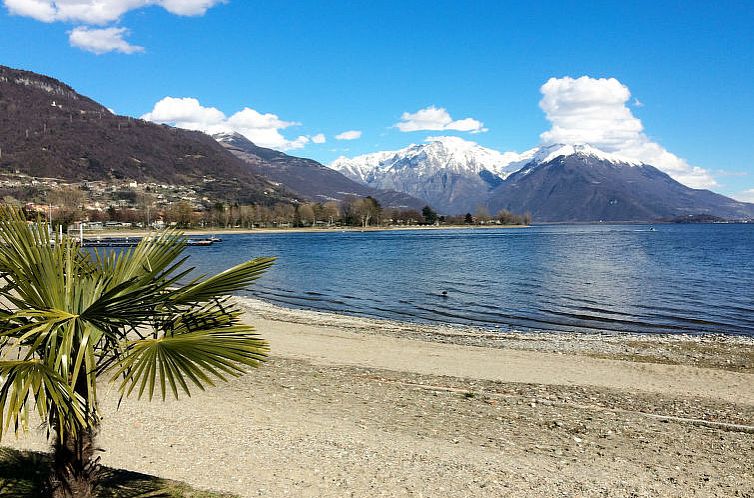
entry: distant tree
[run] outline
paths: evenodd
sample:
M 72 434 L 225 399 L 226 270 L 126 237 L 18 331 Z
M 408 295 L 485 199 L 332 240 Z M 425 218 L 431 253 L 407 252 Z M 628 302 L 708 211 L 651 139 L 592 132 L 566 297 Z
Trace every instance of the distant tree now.
M 168 223 L 174 223 L 178 226 L 184 228 L 190 227 L 192 223 L 194 211 L 192 205 L 185 201 L 180 201 L 170 206 L 166 211 L 165 216 Z
M 300 205 L 295 205 L 294 208 L 294 214 L 292 224 L 293 227 L 303 227 L 303 223 L 300 214 Z
M 427 205 L 422 208 L 422 216 L 425 224 L 432 225 L 438 221 L 438 217 L 436 212 L 428 205 Z
M 110 220 L 109 211 L 105 210 L 92 209 L 87 211 L 86 216 L 89 221 L 96 222 L 105 222 Z
M 268 226 L 272 221 L 273 216 L 270 207 L 260 204 L 258 204 L 253 207 L 255 212 L 254 217 L 255 222 L 257 225 Z
M 153 194 L 146 192 L 139 192 L 136 198 L 136 206 L 139 211 L 140 222 L 144 223 L 147 227 L 155 218 L 155 197 Z
M 250 205 L 242 205 L 239 209 L 239 221 L 240 225 L 244 228 L 252 228 L 254 224 L 254 220 L 255 210 L 254 206 Z
M 473 224 L 474 220 L 472 214 L 467 212 L 464 218 L 464 223 L 467 224 Z
M 322 217 L 327 220 L 328 226 L 333 225 L 341 216 L 341 212 L 339 203 L 335 201 L 328 201 L 322 205 Z
M 381 212 L 381 207 L 378 201 L 370 196 L 365 197 L 367 198 L 359 199 L 354 202 L 352 208 L 354 212 L 354 217 L 358 222 L 359 225 L 365 227 L 370 226 L 374 222 L 379 224 Z
M 474 214 L 474 218 L 477 224 L 482 224 L 488 222 L 491 220 L 490 214 L 486 207 L 482 206 L 478 206 Z
M 221 202 L 215 202 L 210 210 L 209 215 L 209 224 L 213 226 L 224 226 L 225 215 L 226 207 L 225 203 Z
M 278 225 L 285 224 L 289 224 L 293 223 L 295 216 L 295 207 L 289 204 L 280 203 L 273 205 L 272 214 L 273 222 Z
M 316 223 L 316 218 L 315 209 L 316 205 L 312 203 L 308 203 L 300 205 L 298 209 L 298 213 L 300 221 L 303 226 L 314 226 Z
M 85 193 L 76 188 L 70 187 L 64 187 L 49 192 L 48 197 L 48 202 L 55 208 L 53 212 L 53 221 L 56 226 L 60 225 L 66 227 L 75 221 L 82 220 L 84 215 L 83 208 L 86 197 Z
M 499 222 L 504 225 L 510 225 L 517 224 L 517 216 L 511 212 L 505 209 L 501 209 L 497 214 L 496 217 Z

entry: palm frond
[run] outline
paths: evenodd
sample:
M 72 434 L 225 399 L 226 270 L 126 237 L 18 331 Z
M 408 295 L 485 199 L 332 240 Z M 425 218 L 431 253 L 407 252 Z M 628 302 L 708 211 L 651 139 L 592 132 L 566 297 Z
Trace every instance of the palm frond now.
M 135 247 L 119 252 L 109 251 L 100 253 L 98 250 L 95 257 L 104 274 L 111 276 L 113 286 L 117 286 L 130 280 L 134 286 L 152 280 L 159 275 L 167 275 L 174 272 L 186 259 L 177 260 L 186 246 L 186 238 L 181 232 L 174 230 L 168 230 L 143 238 Z
M 59 437 L 63 437 L 65 431 L 76 431 L 89 426 L 94 422 L 96 415 L 91 411 L 87 411 L 85 402 L 59 374 L 39 360 L 18 360 L 16 361 L 0 361 L 0 439 L 12 423 L 15 432 L 28 429 L 30 411 L 35 407 L 40 419 L 47 421 L 54 421 L 59 425 L 55 428 Z
M 225 381 L 225 375 L 238 376 L 244 372 L 243 366 L 256 367 L 266 359 L 269 348 L 267 342 L 258 337 L 250 325 L 236 325 L 230 327 L 214 328 L 170 335 L 133 341 L 124 348 L 124 354 L 114 366 L 113 378 L 123 377 L 120 387 L 121 394 L 129 397 L 138 386 L 138 398 L 142 397 L 146 391 L 151 401 L 157 388 L 165 400 L 168 386 L 177 399 L 181 389 L 187 396 L 192 395 L 186 379 L 203 391 L 207 385 L 214 386 L 213 377 Z
M 79 270 L 88 256 L 78 251 L 74 241 L 70 239 L 57 240 L 51 236 L 45 224 L 30 225 L 19 215 L 9 215 L 6 208 L 0 208 L 0 235 L 0 272 L 11 285 L 4 288 L 2 294 L 16 306 L 43 309 L 65 309 L 68 295 L 73 288 L 74 278 L 80 274 Z
M 221 296 L 245 289 L 261 276 L 273 264 L 276 258 L 266 257 L 264 258 L 256 258 L 237 265 L 205 280 L 193 282 L 177 290 L 171 297 L 172 301 L 177 304 L 199 303 L 206 302 Z

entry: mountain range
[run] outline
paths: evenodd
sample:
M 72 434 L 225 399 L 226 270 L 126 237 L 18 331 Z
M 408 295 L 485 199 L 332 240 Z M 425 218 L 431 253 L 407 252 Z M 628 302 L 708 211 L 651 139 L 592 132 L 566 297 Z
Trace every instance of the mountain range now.
M 352 179 L 374 188 L 397 190 L 422 199 L 440 212 L 451 214 L 473 211 L 478 207 L 488 192 L 498 186 L 516 168 L 515 161 L 520 157 L 516 154 L 503 154 L 457 137 L 430 137 L 425 144 L 413 145 L 397 151 L 379 152 L 355 157 L 351 159 L 343 157 L 337 159 L 329 166 Z
M 522 153 L 501 153 L 455 137 L 431 137 L 423 144 L 413 145 L 397 151 L 381 152 L 349 158 L 340 157 L 330 165 L 350 178 L 370 186 L 404 191 L 425 200 L 442 213 L 454 214 L 487 210 L 493 214 L 503 209 L 519 213 L 530 212 L 536 221 L 561 222 L 606 221 L 657 221 L 690 216 L 707 215 L 729 219 L 754 219 L 754 205 L 737 201 L 707 190 L 689 188 L 653 166 L 611 154 L 585 144 L 568 145 L 558 144 L 537 147 Z
M 535 221 L 651 221 L 699 215 L 735 219 L 754 219 L 754 205 L 740 202 L 709 191 L 688 188 L 653 166 L 613 155 L 585 144 L 540 146 L 521 153 L 502 153 L 456 137 L 429 137 L 426 142 L 398 150 L 337 159 L 328 167 L 313 160 L 291 156 L 275 150 L 258 147 L 240 134 L 228 133 L 214 136 L 119 115 L 54 78 L 30 72 L 0 66 L 0 173 L 78 181 L 87 180 L 154 182 L 192 187 L 210 201 L 261 203 L 343 200 L 351 196 L 373 196 L 384 206 L 417 210 L 427 203 L 442 214 L 461 214 L 485 209 L 494 214 L 503 208 L 516 213 L 531 212 Z

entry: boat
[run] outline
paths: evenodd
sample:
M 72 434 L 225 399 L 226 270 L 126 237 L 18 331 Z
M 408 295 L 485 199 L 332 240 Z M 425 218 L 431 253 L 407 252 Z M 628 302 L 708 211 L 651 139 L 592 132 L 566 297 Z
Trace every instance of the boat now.
M 206 238 L 204 239 L 188 239 L 186 243 L 187 243 L 188 246 L 209 246 L 213 244 L 215 242 L 210 238 Z

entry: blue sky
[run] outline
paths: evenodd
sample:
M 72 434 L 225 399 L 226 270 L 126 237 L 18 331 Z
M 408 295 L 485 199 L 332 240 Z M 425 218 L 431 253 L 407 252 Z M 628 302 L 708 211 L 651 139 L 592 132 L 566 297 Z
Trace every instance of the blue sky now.
M 121 114 L 150 117 L 196 127 L 238 126 L 266 144 L 327 163 L 336 157 L 403 147 L 434 135 L 456 135 L 502 151 L 522 151 L 541 143 L 541 134 L 573 123 L 584 111 L 573 106 L 599 98 L 593 116 L 614 116 L 589 128 L 552 133 L 557 138 L 582 133 L 589 138 L 599 127 L 626 127 L 623 134 L 595 139 L 618 151 L 640 150 L 644 157 L 659 157 L 663 151 L 673 155 L 667 168 L 680 167 L 678 176 L 712 186 L 713 190 L 754 200 L 754 2 L 641 2 L 359 1 L 141 0 L 101 0 L 101 10 L 86 9 L 92 0 L 2 0 L 0 64 L 51 74 Z M 550 120 L 540 105 L 543 85 L 551 78 L 558 79 L 550 87 Z M 361 132 L 360 138 L 340 141 L 334 137 L 346 131 Z M 406 112 L 409 126 L 396 127 Z M 631 93 L 621 104 L 620 87 Z

